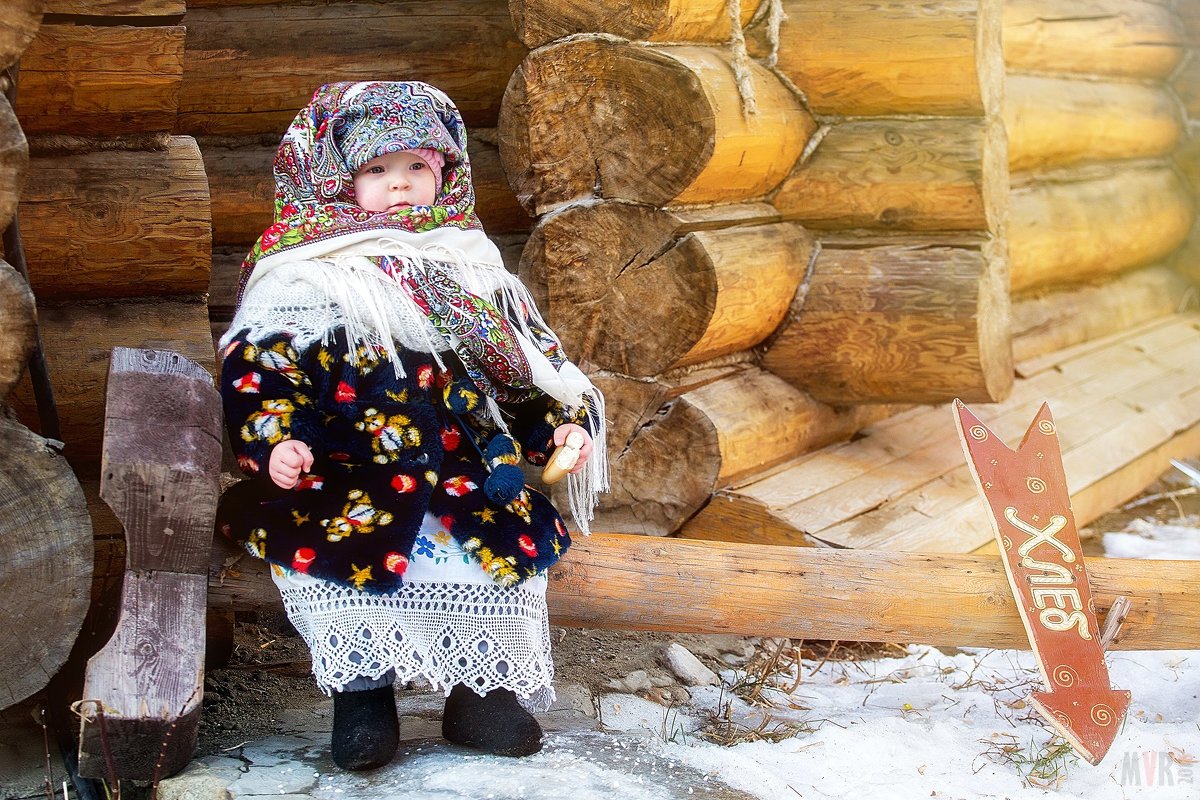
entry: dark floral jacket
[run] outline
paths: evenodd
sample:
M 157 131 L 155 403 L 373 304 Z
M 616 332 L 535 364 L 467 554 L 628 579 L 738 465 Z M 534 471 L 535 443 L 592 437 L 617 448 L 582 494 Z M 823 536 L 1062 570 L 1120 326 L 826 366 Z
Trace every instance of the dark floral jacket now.
M 508 502 L 494 502 L 484 490 L 496 428 L 480 414 L 483 397 L 462 377 L 461 362 L 445 353 L 449 371 L 440 371 L 430 354 L 399 350 L 406 377 L 398 378 L 387 353 L 358 347 L 351 353 L 340 330 L 328 344 L 315 344 L 298 353 L 285 333 L 252 343 L 241 333 L 224 348 L 220 384 L 229 435 L 242 470 L 254 478 L 228 491 L 218 513 L 222 531 L 260 558 L 323 579 L 378 594 L 399 588 L 425 513 L 429 511 L 499 585 L 514 585 L 552 565 L 571 543 L 562 518 L 545 496 L 518 481 Z M 570 421 L 589 428 L 584 409 L 573 415 L 560 403 L 545 395 L 518 405 L 501 405 L 512 433 L 530 464 L 543 465 L 552 449 L 553 429 Z M 302 441 L 313 450 L 314 464 L 293 490 L 278 489 L 267 474 L 271 448 L 288 438 Z

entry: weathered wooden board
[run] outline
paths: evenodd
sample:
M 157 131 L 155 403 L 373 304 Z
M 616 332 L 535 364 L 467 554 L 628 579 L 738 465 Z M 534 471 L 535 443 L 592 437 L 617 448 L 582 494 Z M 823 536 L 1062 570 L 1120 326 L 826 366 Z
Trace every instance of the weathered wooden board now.
M 45 0 L 45 13 L 49 14 L 94 17 L 180 17 L 186 10 L 186 0 Z
M 0 638 L 0 709 L 9 707 L 42 689 L 66 661 L 87 613 L 90 597 L 93 552 L 91 528 L 82 489 L 66 461 L 46 441 L 19 424 L 5 408 L 0 405 L 0 625 L 6 634 Z
M 740 634 L 846 641 L 919 642 L 937 645 L 1020 648 L 1028 645 L 1003 569 L 997 557 L 787 547 L 598 533 L 577 541 L 550 574 L 548 597 L 553 624 L 594 628 Z M 1093 559 L 1088 561 L 1097 610 L 1103 614 L 1118 596 L 1128 595 L 1134 604 L 1115 649 L 1193 649 L 1200 645 L 1200 562 Z M 231 569 L 221 570 L 225 555 L 215 552 L 209 590 L 212 607 L 278 608 L 279 596 L 262 563 L 246 554 Z
M 20 209 L 30 281 L 39 300 L 197 294 L 207 291 L 211 256 L 209 190 L 200 151 L 191 137 L 171 137 L 165 151 L 107 150 L 68 156 L 35 156 L 22 196 Z
M 169 131 L 174 128 L 183 66 L 185 29 L 181 26 L 104 26 L 44 24 L 22 58 L 16 110 L 27 133 L 85 133 L 90 136 L 107 136 L 152 131 Z
M 106 373 L 109 355 L 114 346 L 135 346 L 172 350 L 201 364 L 212 365 L 214 360 L 207 310 L 202 298 L 193 300 L 131 301 L 112 303 L 56 305 L 39 307 L 39 319 L 62 426 L 62 436 L 66 444 L 65 454 L 73 465 L 94 464 L 100 459 Z M 25 425 L 36 428 L 37 416 L 27 377 L 12 394 L 11 401 Z
M 449 0 L 437 3 L 395 3 L 341 2 L 334 4 L 241 5 L 218 8 L 190 8 L 184 19 L 187 35 L 177 131 L 197 135 L 281 134 L 318 86 L 335 81 L 421 79 L 443 89 L 456 103 L 469 127 L 495 125 L 505 84 L 527 51 L 515 36 L 506 6 L 493 0 Z

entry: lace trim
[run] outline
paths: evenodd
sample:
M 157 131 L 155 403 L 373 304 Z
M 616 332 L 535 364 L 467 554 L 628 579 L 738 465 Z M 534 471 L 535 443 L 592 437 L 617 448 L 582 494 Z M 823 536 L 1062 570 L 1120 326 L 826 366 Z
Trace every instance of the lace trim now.
M 370 595 L 331 583 L 314 581 L 297 585 L 284 576 L 275 576 L 288 616 L 310 648 L 315 679 L 326 695 L 357 677 L 377 678 L 393 668 L 401 682 L 422 678 L 446 694 L 459 682 L 483 694 L 499 687 L 514 691 L 531 710 L 546 710 L 554 698 L 551 647 L 543 581 L 539 586 L 508 588 L 490 584 L 414 582 L 389 595 Z

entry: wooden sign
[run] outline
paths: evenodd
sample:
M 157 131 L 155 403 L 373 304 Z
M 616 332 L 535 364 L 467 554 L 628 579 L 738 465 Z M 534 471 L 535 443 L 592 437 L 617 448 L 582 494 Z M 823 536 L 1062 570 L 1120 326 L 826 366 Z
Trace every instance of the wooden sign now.
M 1025 629 L 1049 691 L 1032 693 L 1033 706 L 1093 765 L 1100 762 L 1111 746 L 1129 706 L 1130 692 L 1111 688 L 1094 605 L 1070 501 L 1058 437 L 1048 405 L 1042 404 L 1016 452 L 1010 449 L 957 399 L 954 404 L 960 438 L 970 467 L 988 506 L 1007 574 Z

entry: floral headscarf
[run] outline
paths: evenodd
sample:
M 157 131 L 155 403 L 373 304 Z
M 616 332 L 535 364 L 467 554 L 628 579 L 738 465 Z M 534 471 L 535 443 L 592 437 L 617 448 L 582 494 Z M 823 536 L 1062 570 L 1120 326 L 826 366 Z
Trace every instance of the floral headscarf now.
M 265 230 L 243 262 L 238 294 L 239 300 L 258 260 L 339 235 L 365 230 L 394 230 L 418 233 L 445 227 L 473 230 L 483 228 L 475 212 L 475 198 L 466 144 L 466 130 L 455 104 L 442 92 L 426 83 L 414 82 L 341 82 L 322 86 L 294 119 L 282 141 L 273 165 L 276 185 L 273 224 Z M 445 157 L 445 166 L 435 204 L 377 212 L 366 211 L 355 203 L 353 175 L 366 162 L 385 153 L 418 149 L 435 149 Z

